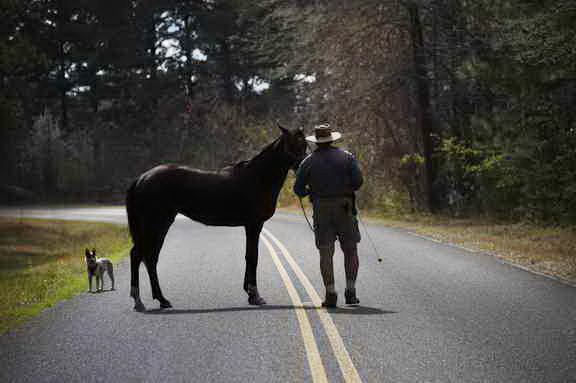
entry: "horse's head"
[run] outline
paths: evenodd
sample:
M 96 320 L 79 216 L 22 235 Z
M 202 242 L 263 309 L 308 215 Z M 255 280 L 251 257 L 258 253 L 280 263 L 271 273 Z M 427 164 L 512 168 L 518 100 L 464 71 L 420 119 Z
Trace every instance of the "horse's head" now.
M 279 129 L 282 131 L 282 135 L 279 141 L 279 147 L 290 163 L 290 167 L 295 171 L 297 170 L 300 164 L 306 155 L 307 144 L 306 144 L 304 132 L 300 129 L 292 130 L 285 128 L 278 124 Z

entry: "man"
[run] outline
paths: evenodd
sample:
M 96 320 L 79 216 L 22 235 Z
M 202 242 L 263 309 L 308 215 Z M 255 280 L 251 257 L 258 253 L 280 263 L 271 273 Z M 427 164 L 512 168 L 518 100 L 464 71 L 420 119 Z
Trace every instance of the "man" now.
M 333 264 L 333 256 L 335 248 L 335 240 L 338 239 L 344 255 L 346 280 L 346 288 L 345 292 L 346 304 L 358 304 L 355 285 L 359 264 L 357 250 L 357 243 L 361 241 L 356 214 L 354 191 L 359 189 L 363 181 L 362 175 L 355 157 L 350 153 L 331 145 L 343 136 L 338 132 L 333 132 L 328 124 L 324 124 L 314 127 L 314 136 L 308 136 L 305 140 L 317 144 L 317 149 L 302 161 L 298 170 L 294 187 L 294 192 L 301 198 L 309 194 L 313 205 L 313 213 L 315 241 L 320 254 L 320 268 L 326 291 L 326 298 L 322 305 L 324 307 L 336 307 L 337 301 L 337 294 L 334 283 Z

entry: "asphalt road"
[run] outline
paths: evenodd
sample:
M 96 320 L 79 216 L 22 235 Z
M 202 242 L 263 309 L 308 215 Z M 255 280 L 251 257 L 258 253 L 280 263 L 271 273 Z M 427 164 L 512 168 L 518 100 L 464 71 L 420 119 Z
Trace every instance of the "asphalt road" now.
M 48 310 L 26 324 L 0 337 L 0 382 L 373 382 L 441 383 L 454 382 L 576 382 L 576 288 L 502 264 L 493 258 L 431 241 L 401 231 L 377 226 L 367 227 L 384 260 L 379 263 L 366 237 L 360 246 L 361 267 L 357 286 L 361 307 L 343 306 L 344 275 L 342 255 L 338 250 L 335 265 L 341 307 L 330 311 L 316 307 L 323 292 L 318 266 L 318 259 L 312 236 L 302 216 L 279 213 L 265 225 L 260 245 L 259 288 L 268 305 L 261 307 L 249 307 L 242 285 L 244 269 L 244 234 L 241 228 L 206 227 L 179 216 L 168 235 L 159 262 L 160 284 L 175 309 L 159 311 L 151 296 L 146 272 L 141 268 L 142 298 L 149 311 L 142 313 L 134 312 L 129 294 L 129 263 L 116 265 L 117 291 L 94 294 L 83 293 Z M 122 208 L 3 210 L 0 214 L 125 222 Z

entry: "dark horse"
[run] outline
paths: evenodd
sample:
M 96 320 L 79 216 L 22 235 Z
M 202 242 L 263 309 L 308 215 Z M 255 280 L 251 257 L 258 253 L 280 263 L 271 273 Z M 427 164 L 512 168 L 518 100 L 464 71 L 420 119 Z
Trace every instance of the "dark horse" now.
M 133 246 L 131 250 L 131 295 L 135 302 L 134 310 L 141 311 L 146 310 L 139 295 L 139 265 L 144 260 L 149 276 L 153 298 L 159 300 L 161 308 L 168 308 L 172 305 L 162 294 L 156 269 L 160 251 L 167 233 L 178 212 L 192 219 L 207 225 L 224 226 L 244 226 L 246 234 L 246 266 L 244 282 L 244 289 L 248 295 L 248 302 L 253 305 L 261 305 L 267 303 L 260 297 L 257 287 L 256 273 L 258 260 L 258 248 L 259 236 L 264 222 L 274 215 L 278 195 L 290 168 L 296 169 L 306 153 L 306 144 L 302 130 L 291 131 L 281 127 L 282 134 L 252 159 L 217 171 L 206 171 L 178 165 L 166 164 L 155 167 L 142 174 L 131 185 L 127 192 L 126 203 L 130 233 L 133 240 Z

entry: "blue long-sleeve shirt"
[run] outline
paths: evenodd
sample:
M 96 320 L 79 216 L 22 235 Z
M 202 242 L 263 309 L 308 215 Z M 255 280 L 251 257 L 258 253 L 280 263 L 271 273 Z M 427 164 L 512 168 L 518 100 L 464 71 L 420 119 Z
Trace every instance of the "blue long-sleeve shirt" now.
M 294 186 L 294 191 L 300 198 L 310 194 L 311 198 L 334 197 L 352 196 L 356 190 L 360 188 L 363 182 L 363 177 L 357 161 L 351 153 L 336 147 L 330 146 L 326 148 L 318 148 L 303 160 L 298 169 Z

